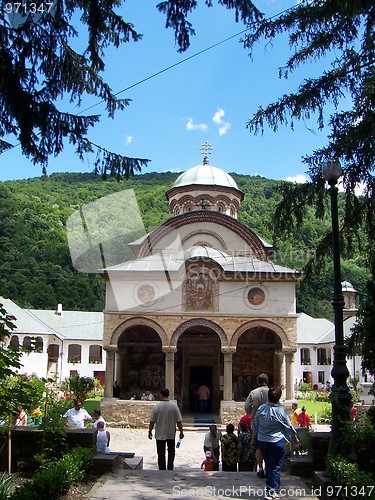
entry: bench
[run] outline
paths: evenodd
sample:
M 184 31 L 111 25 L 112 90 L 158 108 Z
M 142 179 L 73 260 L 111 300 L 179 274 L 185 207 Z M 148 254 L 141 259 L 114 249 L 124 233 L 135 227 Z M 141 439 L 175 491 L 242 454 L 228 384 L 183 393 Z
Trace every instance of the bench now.
M 113 472 L 118 469 L 122 468 L 135 470 L 138 469 L 143 470 L 143 457 L 135 456 L 135 453 L 129 452 L 111 452 L 107 454 L 98 454 L 94 455 L 93 460 L 93 472 L 96 474 L 101 474 L 107 472 Z

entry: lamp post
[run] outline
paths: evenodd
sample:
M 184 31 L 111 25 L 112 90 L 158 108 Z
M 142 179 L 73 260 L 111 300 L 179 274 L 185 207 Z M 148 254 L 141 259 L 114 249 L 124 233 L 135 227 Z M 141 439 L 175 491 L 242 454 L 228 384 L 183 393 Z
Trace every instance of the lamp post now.
M 337 181 L 342 174 L 342 170 L 338 159 L 329 159 L 322 165 L 322 174 L 324 178 L 330 186 L 328 190 L 331 201 L 332 241 L 333 270 L 334 276 L 334 285 L 332 299 L 332 303 L 334 314 L 334 323 L 335 341 L 333 349 L 333 367 L 331 373 L 334 383 L 332 387 L 330 399 L 332 403 L 332 417 L 331 434 L 329 448 L 329 454 L 334 455 L 340 453 L 340 438 L 343 434 L 343 428 L 346 421 L 349 421 L 351 395 L 347 383 L 347 379 L 349 375 L 346 363 L 346 348 L 344 344 L 343 319 L 343 315 L 344 299 L 342 293 L 341 279 L 340 256 L 339 234 L 338 211 L 337 199 L 338 195 Z

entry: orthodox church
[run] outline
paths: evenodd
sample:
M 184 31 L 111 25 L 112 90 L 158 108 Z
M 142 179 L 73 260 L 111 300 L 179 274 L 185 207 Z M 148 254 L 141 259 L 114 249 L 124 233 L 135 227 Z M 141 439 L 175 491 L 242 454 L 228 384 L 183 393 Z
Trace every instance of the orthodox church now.
M 263 372 L 268 374 L 271 384 L 282 385 L 286 400 L 294 397 L 294 355 L 297 350 L 297 323 L 295 287 L 300 275 L 298 271 L 274 264 L 271 259 L 273 247 L 237 219 L 244 195 L 233 178 L 221 169 L 210 165 L 206 154 L 203 163 L 181 174 L 166 194 L 172 215 L 165 223 L 129 245 L 134 255 L 134 259 L 100 270 L 106 282 L 103 347 L 106 353 L 105 396 L 101 403 L 107 421 L 137 425 L 148 418 L 150 409 L 142 409 L 142 401 L 128 401 L 131 395 L 147 389 L 156 394 L 161 387 L 167 386 L 184 413 L 195 411 L 195 396 L 197 387 L 204 383 L 210 388 L 210 411 L 226 422 L 243 414 L 243 401 L 256 384 L 256 376 Z M 121 387 L 120 399 L 113 398 L 112 389 L 114 380 Z

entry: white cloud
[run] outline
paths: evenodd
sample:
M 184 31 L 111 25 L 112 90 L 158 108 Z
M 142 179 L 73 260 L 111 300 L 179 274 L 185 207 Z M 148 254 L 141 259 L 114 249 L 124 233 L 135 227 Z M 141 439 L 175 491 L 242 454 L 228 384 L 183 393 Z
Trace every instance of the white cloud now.
M 186 130 L 191 131 L 198 130 L 203 131 L 207 131 L 208 127 L 207 124 L 203 123 L 199 124 L 194 124 L 193 120 L 194 119 L 190 118 L 187 123 L 186 126 Z
M 128 135 L 128 136 L 125 137 L 125 145 L 128 145 L 132 143 L 133 139 L 133 137 Z
M 298 175 L 286 177 L 285 180 L 289 182 L 293 182 L 298 184 L 300 183 L 304 183 L 308 182 L 308 179 L 306 175 L 304 174 L 296 174 Z
M 230 123 L 223 120 L 224 114 L 225 116 L 225 111 L 221 108 L 219 108 L 214 115 L 212 119 L 214 123 L 216 123 L 219 127 L 219 135 L 221 136 L 226 134 L 229 129 L 230 129 L 231 125 Z

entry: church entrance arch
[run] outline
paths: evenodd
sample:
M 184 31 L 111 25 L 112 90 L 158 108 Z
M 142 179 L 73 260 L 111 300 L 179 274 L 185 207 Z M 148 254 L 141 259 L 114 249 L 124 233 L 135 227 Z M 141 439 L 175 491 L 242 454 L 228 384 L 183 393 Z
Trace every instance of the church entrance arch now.
M 261 373 L 266 373 L 269 377 L 269 386 L 281 384 L 280 375 L 278 367 L 278 361 L 276 356 L 276 352 L 281 350 L 282 346 L 282 342 L 277 334 L 269 328 L 262 326 L 256 326 L 245 331 L 238 339 L 236 351 L 233 355 L 233 368 L 232 372 L 233 378 L 233 387 L 234 399 L 237 401 L 245 401 L 250 391 L 256 388 L 256 377 Z
M 121 389 L 121 399 L 129 399 L 131 395 L 136 394 L 138 400 L 144 391 L 149 390 L 157 397 L 160 389 L 165 386 L 165 356 L 162 350 L 162 343 L 158 333 L 149 326 L 145 325 L 133 325 L 127 329 L 119 336 L 117 344 L 120 361 L 120 372 L 117 378 Z
M 198 406 L 196 396 L 196 391 L 201 384 L 207 385 L 210 390 L 210 397 L 207 410 L 209 412 L 218 413 L 220 401 L 222 398 L 222 391 L 220 385 L 220 381 L 223 376 L 223 356 L 221 352 L 221 342 L 219 337 L 215 331 L 208 326 L 200 325 L 198 323 L 186 329 L 178 338 L 177 345 L 177 351 L 175 354 L 175 397 L 182 408 L 184 412 L 194 413 L 198 413 Z

